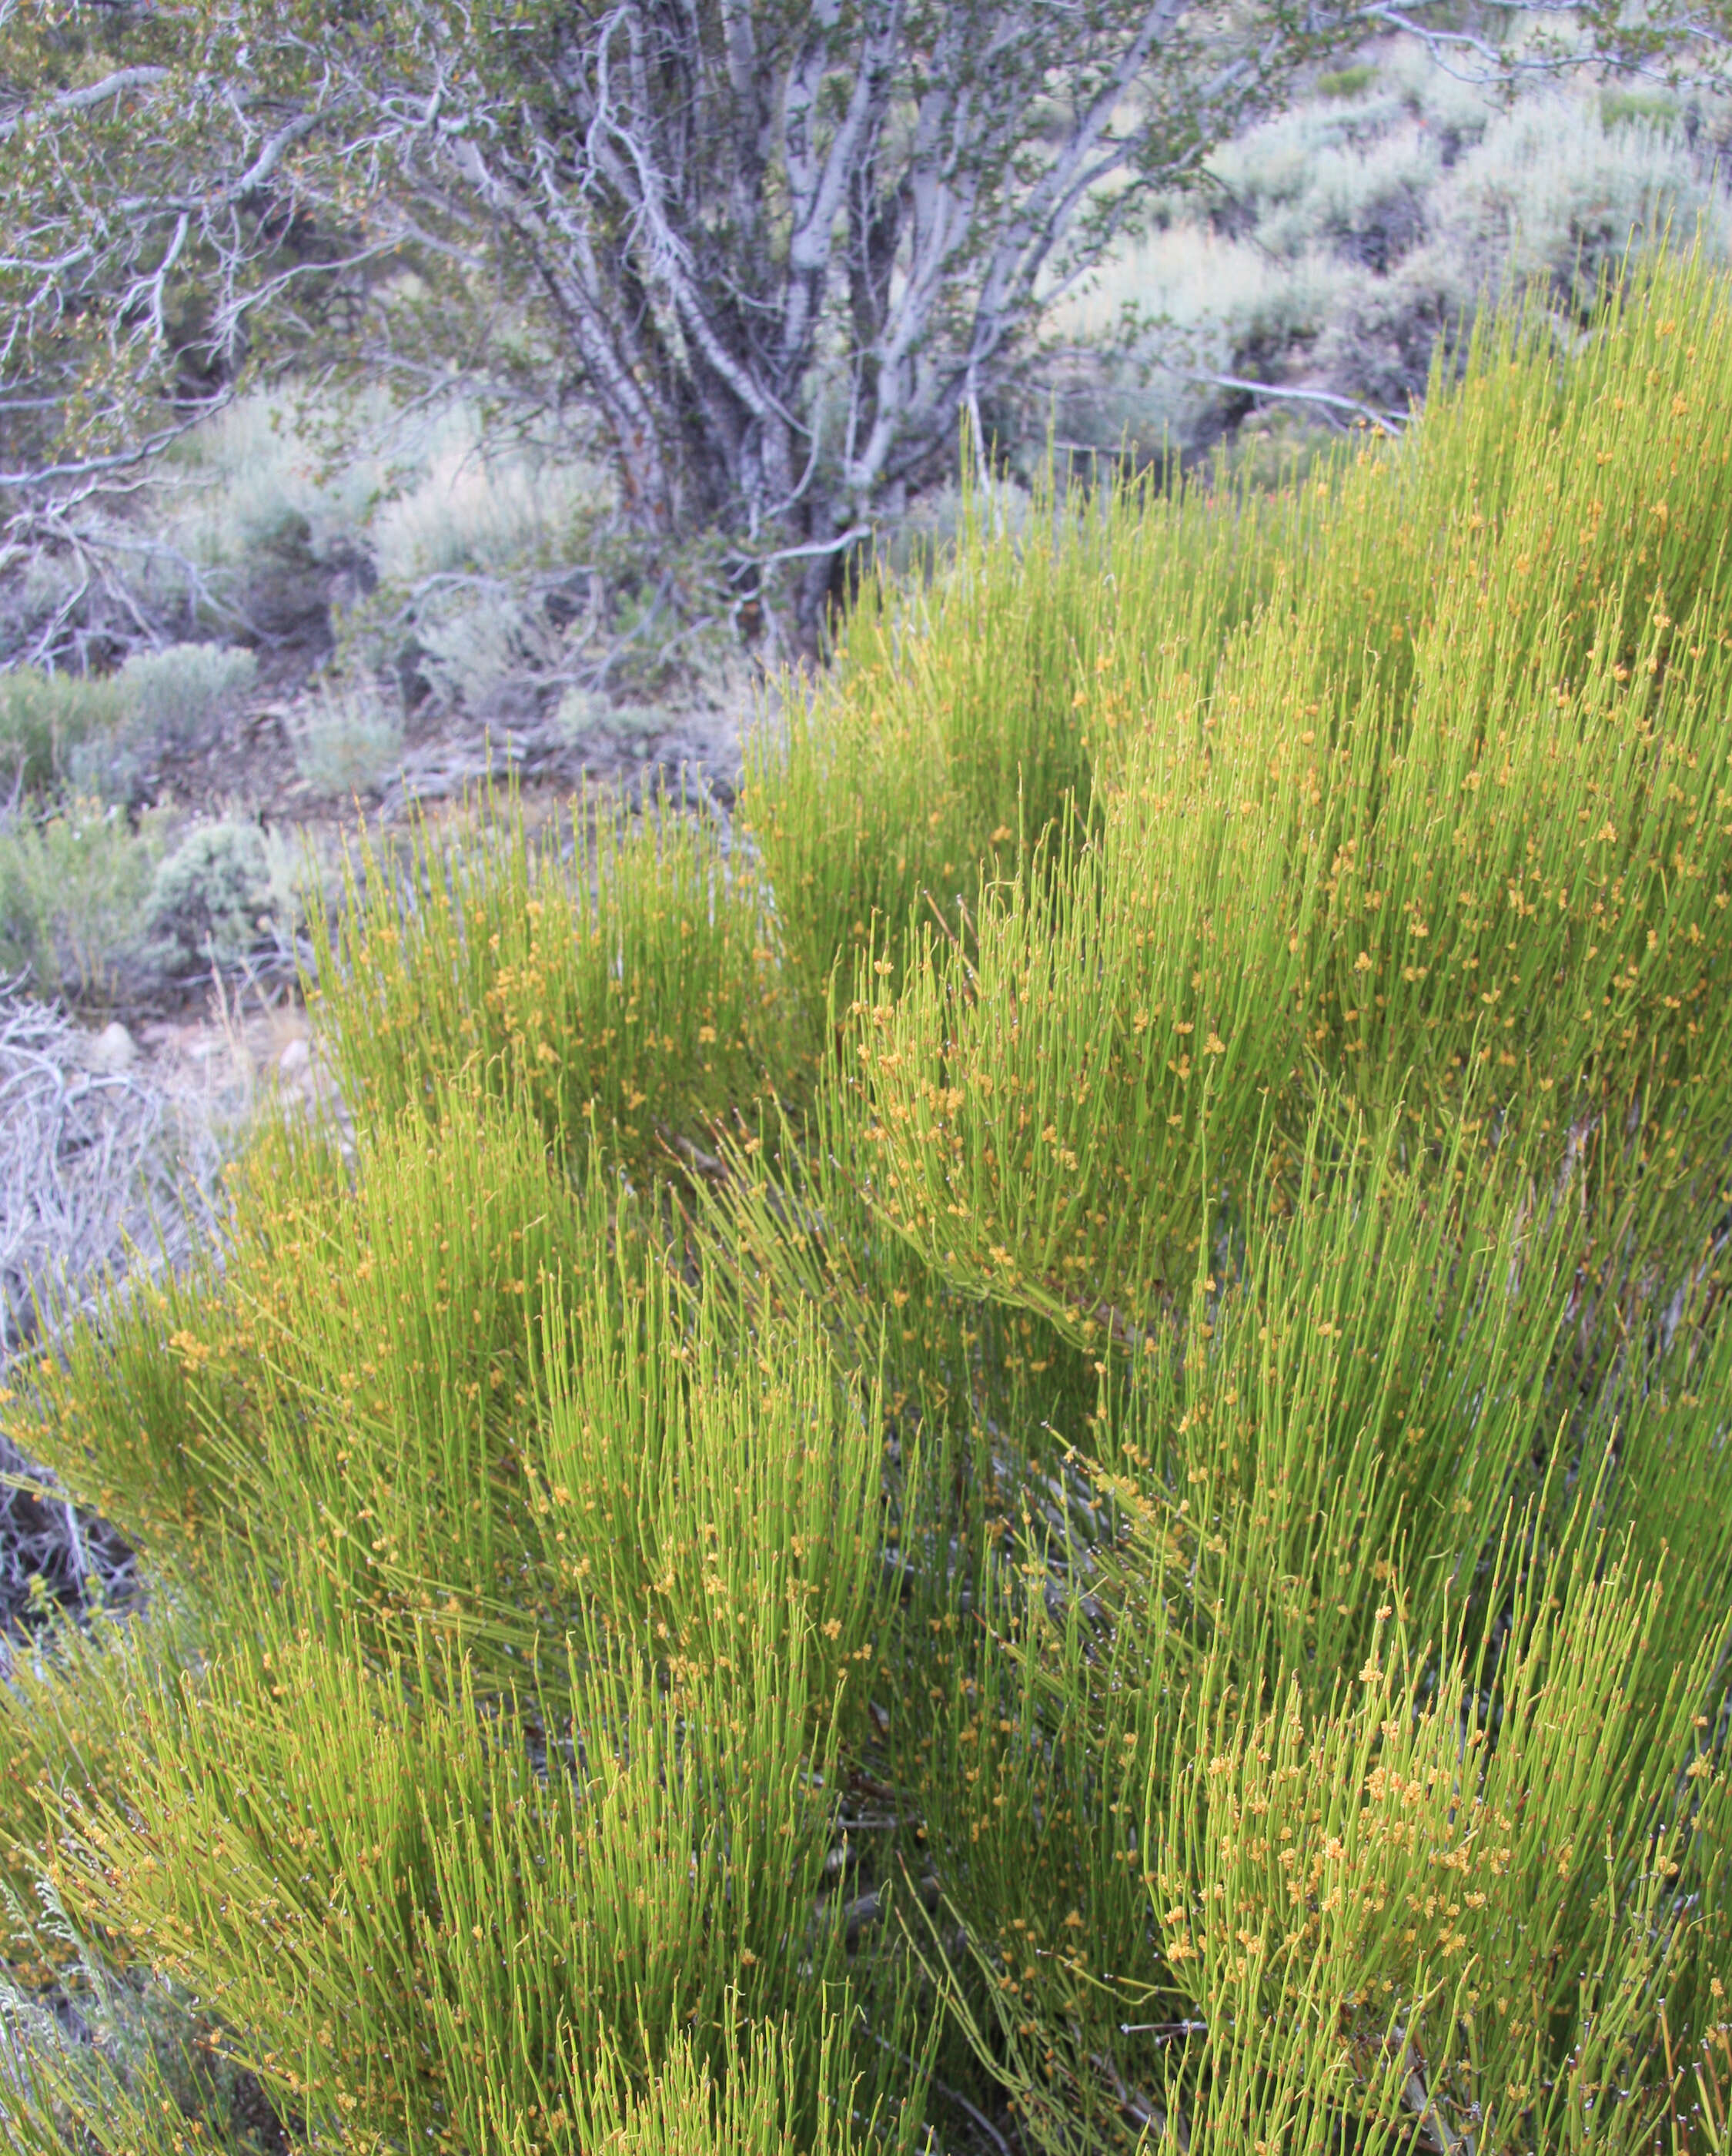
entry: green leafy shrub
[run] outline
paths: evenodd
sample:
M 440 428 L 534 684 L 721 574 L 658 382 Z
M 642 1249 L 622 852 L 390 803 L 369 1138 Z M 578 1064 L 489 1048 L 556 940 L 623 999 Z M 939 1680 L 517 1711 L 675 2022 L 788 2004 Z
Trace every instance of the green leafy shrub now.
M 1314 85 L 1315 94 L 1320 97 L 1334 99 L 1351 99 L 1362 94 L 1376 80 L 1376 69 L 1371 64 L 1363 63 L 1319 74 Z
M 1401 455 L 1366 451 L 1340 475 L 1327 539 L 1292 557 L 1279 600 L 1221 646 L 1218 632 L 1120 639 L 1089 680 L 1077 723 L 1093 742 L 1126 743 L 1096 795 L 1101 838 L 986 892 L 967 952 L 929 932 L 909 991 L 859 970 L 848 1054 L 859 1069 L 858 1114 L 895 1192 L 891 1217 L 930 1259 L 986 1287 L 1006 1278 L 1003 1248 L 1031 1260 L 1054 1312 L 1066 1277 L 1131 1316 L 1174 1278 L 1207 1188 L 1194 1169 L 1205 1146 L 1213 1176 L 1237 1180 L 1272 1125 L 1296 1142 L 1318 1097 L 1403 1111 L 1420 1132 L 1465 1111 L 1544 1150 L 1579 1122 L 1606 1141 L 1627 1117 L 1651 1118 L 1681 1182 L 1711 1158 L 1727 1100 L 1728 893 L 1717 848 L 1727 649 L 1718 495 L 1732 439 L 1711 382 L 1732 355 L 1715 286 L 1672 270 L 1639 311 L 1617 314 L 1559 392 L 1549 373 L 1545 329 L 1483 344 L 1458 393 L 1437 382 L 1427 427 Z
M 714 832 L 664 794 L 639 821 L 606 799 L 578 801 L 568 838 L 577 872 L 560 856 L 557 828 L 533 849 L 520 820 L 470 824 L 454 849 L 442 849 L 423 829 L 407 877 L 396 880 L 366 839 L 346 874 L 346 903 L 333 939 L 315 919 L 314 930 L 344 1090 L 361 1113 L 385 1116 L 437 1099 L 440 1086 L 465 1070 L 489 1088 L 523 1092 L 554 1142 L 570 1145 L 594 1127 L 635 1158 L 702 1133 L 713 1121 L 757 1100 L 789 1034 L 785 996 L 775 969 L 774 924 L 756 870 L 724 854 Z
M 163 757 L 182 753 L 202 742 L 223 709 L 249 690 L 256 677 L 256 660 L 249 651 L 206 644 L 181 644 L 132 655 L 117 672 L 105 676 L 82 676 L 19 667 L 0 675 L 0 772 L 23 793 L 41 793 L 64 782 L 105 799 L 124 799 L 140 777 Z
M 92 738 L 110 733 L 125 714 L 123 700 L 115 679 L 44 672 L 31 666 L 0 672 L 0 776 L 9 792 L 38 793 L 67 776 L 69 753 Z
M 1110 706 L 1089 717 L 1096 672 L 1116 644 L 1135 649 L 1184 622 L 1196 626 L 1186 645 L 1206 675 L 1216 661 L 1212 642 L 1263 603 L 1293 555 L 1303 555 L 1318 507 L 1314 495 L 1243 501 L 1241 516 L 1223 517 L 1198 489 L 1166 495 L 1151 479 L 1117 489 L 1104 506 L 1077 490 L 1060 494 L 1049 474 L 1025 516 L 1001 516 L 965 487 L 955 560 L 928 590 L 870 581 L 848 619 L 833 672 L 810 696 L 791 692 L 784 715 L 758 727 L 746 746 L 746 819 L 770 875 L 789 975 L 820 1009 L 838 959 L 937 911 L 954 934 L 999 868 L 1024 857 L 1089 790 L 1095 756 L 1110 755 L 1116 718 Z
M 1401 444 L 1364 444 L 1273 503 L 1230 490 L 1035 500 L 1018 533 L 973 514 L 930 586 L 873 588 L 826 682 L 752 748 L 746 852 L 664 800 L 642 818 L 593 799 L 543 841 L 484 808 L 399 871 L 364 850 L 315 963 L 346 1120 L 267 1122 L 234 1167 L 221 1248 L 74 1327 L 20 1375 L 8 1435 L 148 1554 L 152 1612 L 130 1637 L 69 1640 L 1 1695 L 8 1879 L 54 1918 L 13 1927 L 18 2004 L 156 1974 L 267 2091 L 295 2146 L 942 2151 L 1494 2149 L 1515 2156 L 1725 2145 L 1732 1948 L 1726 1746 L 1732 1727 L 1732 1327 L 1725 1320 L 1731 877 L 1723 460 L 1732 455 L 1732 304 L 1698 260 L 1661 265 L 1565 361 L 1542 316 L 1503 317 Z M 154 2051 L 129 2079 L 45 2035 L 6 2097 L 24 2146 L 92 2132 L 156 2149 L 167 2079 Z M 239 2145 L 217 2090 L 198 2123 Z
M 134 831 L 118 807 L 74 797 L 40 818 L 0 832 L 0 971 L 27 973 L 37 993 L 51 997 L 65 992 L 99 1001 L 112 998 L 126 974 L 141 959 L 145 911 L 161 849 L 159 834 L 149 825 Z
M 151 1964 L 243 2020 L 266 2015 L 290 1933 L 317 1970 L 260 2073 L 331 2127 L 489 2140 L 538 2109 L 606 2103 L 584 2076 L 607 2038 L 635 2076 L 689 2041 L 725 2083 L 731 2023 L 788 2022 L 788 2104 L 803 2139 L 820 2133 L 833 2049 L 883 2090 L 886 2069 L 852 2026 L 846 1929 L 827 1887 L 838 1746 L 864 1717 L 863 1664 L 895 1582 L 880 1563 L 876 1528 L 881 1409 L 840 1378 L 811 1321 L 792 1320 L 748 1362 L 687 1315 L 670 1276 L 622 1213 L 609 1249 L 609 1186 L 565 1187 L 528 1115 L 459 1094 L 433 1131 L 420 1113 L 361 1147 L 353 1204 L 339 1164 L 317 1141 L 284 1127 L 241 1178 L 222 1272 L 141 1294 L 90 1358 L 79 1344 L 52 1414 L 124 1415 L 131 1439 L 85 1488 L 110 1510 L 137 1517 L 195 1597 L 229 1572 L 232 1534 L 277 1518 L 257 1645 L 213 1686 L 169 1671 L 110 1727 L 157 1795 L 110 1815 L 95 1788 L 78 1799 L 84 1849 L 115 1882 L 158 1869 L 136 1836 L 184 1835 L 188 1854 L 224 1821 L 219 1873 L 249 1867 L 264 1893 L 275 1835 L 298 1838 L 302 1892 L 262 1930 L 255 1897 L 233 1897 L 222 1967 L 210 1961 L 202 1897 L 167 1896 L 151 1917 Z M 268 1808 L 246 1807 L 233 1717 L 260 1714 L 259 1738 L 290 1697 L 305 1718 L 273 1767 Z M 331 1353 L 304 1334 L 290 1268 L 319 1254 L 334 1345 L 359 1389 L 326 1398 Z M 385 1659 L 363 1680 L 338 1640 L 277 1631 L 289 1578 Z M 491 1945 L 500 1861 L 520 1880 L 541 1965 L 500 1958 Z M 332 1932 L 326 1907 L 381 1866 L 399 1930 L 387 1958 L 366 1913 Z M 417 1282 L 462 1300 L 470 1351 L 454 1361 Z M 378 1840 L 361 1790 L 397 1799 L 398 1833 Z M 533 1723 L 545 1770 L 487 1732 Z M 539 1544 L 539 1584 L 525 1600 L 524 1530 Z M 65 1876 L 77 1907 L 94 1878 L 79 1856 Z M 910 2043 L 893 1989 L 884 2028 Z M 341 2061 L 327 2100 L 318 2054 Z M 516 1820 L 505 1850 L 487 1822 Z M 908 2115 L 889 2145 L 912 2147 Z
M 1665 126 L 1677 123 L 1682 117 L 1681 100 L 1667 92 L 1647 92 L 1620 89 L 1602 90 L 1598 102 L 1602 123 L 1610 129 L 1621 122 L 1643 121 Z

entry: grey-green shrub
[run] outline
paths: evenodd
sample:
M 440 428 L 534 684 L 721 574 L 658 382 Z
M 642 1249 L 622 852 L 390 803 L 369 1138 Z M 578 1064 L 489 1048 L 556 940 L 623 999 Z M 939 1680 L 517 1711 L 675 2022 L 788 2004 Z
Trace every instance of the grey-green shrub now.
M 257 660 L 251 650 L 205 644 L 178 644 L 160 652 L 137 654 L 120 670 L 120 685 L 130 726 L 157 744 L 171 747 L 188 747 L 204 737 L 223 711 L 251 690 L 257 678 Z
M 273 863 L 264 835 L 254 824 L 228 819 L 195 826 L 156 870 L 149 896 L 149 928 L 161 961 L 178 971 L 236 960 L 288 910 L 273 874 Z
M 376 790 L 400 761 L 402 746 L 402 718 L 373 684 L 321 688 L 291 722 L 296 765 L 300 778 L 317 793 L 330 796 Z
M 1584 318 L 1602 277 L 1619 276 L 1627 251 L 1700 233 L 1709 259 L 1724 262 L 1732 247 L 1732 208 L 1714 139 L 1725 124 L 1708 105 L 1694 135 L 1675 122 L 1664 99 L 1604 95 L 1550 82 L 1502 105 L 1487 88 L 1448 74 L 1414 40 L 1380 47 L 1374 73 L 1356 66 L 1319 79 L 1314 95 L 1222 146 L 1207 160 L 1212 192 L 1166 205 L 1162 228 L 1126 240 L 1091 285 L 1055 308 L 1051 328 L 1093 357 L 1072 360 L 1058 383 L 1058 436 L 1110 450 L 1128 437 L 1140 459 L 1161 456 L 1164 429 L 1187 458 L 1208 447 L 1238 421 L 1247 399 L 1208 378 L 1222 374 L 1357 398 L 1397 416 L 1423 390 L 1437 340 L 1456 336 L 1488 297 L 1537 280 L 1565 310 Z M 1291 424 L 1331 426 L 1350 416 L 1297 397 L 1284 407 Z
M 90 732 L 69 751 L 61 773 L 78 790 L 120 802 L 138 799 L 162 766 L 208 743 L 223 712 L 250 692 L 257 679 L 257 661 L 251 650 L 211 644 L 184 644 L 132 655 L 111 680 L 115 716 L 106 730 Z

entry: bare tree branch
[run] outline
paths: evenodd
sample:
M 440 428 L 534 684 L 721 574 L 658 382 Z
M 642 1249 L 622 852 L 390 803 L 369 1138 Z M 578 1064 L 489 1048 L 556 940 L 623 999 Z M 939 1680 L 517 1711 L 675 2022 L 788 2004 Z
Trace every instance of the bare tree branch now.
M 136 66 L 118 69 L 95 84 L 59 93 L 38 107 L 27 109 L 0 124 L 0 140 L 9 140 L 18 130 L 33 121 L 84 111 L 131 90 L 152 87 L 167 78 L 169 70 L 164 67 Z
M 1376 408 L 1350 397 L 1319 390 L 1267 383 L 1229 374 L 1174 367 L 1171 370 L 1188 380 L 1240 392 L 1266 399 L 1295 401 L 1348 411 L 1382 431 L 1400 432 L 1407 417 Z

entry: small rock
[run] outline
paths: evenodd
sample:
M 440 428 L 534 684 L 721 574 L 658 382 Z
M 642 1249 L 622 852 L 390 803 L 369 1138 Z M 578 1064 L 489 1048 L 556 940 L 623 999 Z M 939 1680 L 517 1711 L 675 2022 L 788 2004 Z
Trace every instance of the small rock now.
M 307 1041 L 302 1038 L 296 1038 L 290 1042 L 280 1055 L 278 1066 L 279 1073 L 284 1080 L 293 1080 L 306 1070 L 311 1059 Z
M 88 1069 L 102 1075 L 113 1075 L 128 1069 L 137 1061 L 138 1048 L 125 1025 L 116 1020 L 110 1023 L 99 1033 L 88 1038 L 84 1045 L 82 1060 Z

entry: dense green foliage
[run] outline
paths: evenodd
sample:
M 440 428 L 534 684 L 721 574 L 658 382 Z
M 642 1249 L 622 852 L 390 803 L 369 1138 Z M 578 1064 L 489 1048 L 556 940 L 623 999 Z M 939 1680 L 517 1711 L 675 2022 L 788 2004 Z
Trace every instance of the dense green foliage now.
M 1721 1314 L 1732 1113 L 1732 593 L 1726 590 L 1732 307 L 1699 264 L 1667 264 L 1565 355 L 1540 316 L 1504 318 L 1401 444 L 1372 442 L 1288 494 L 1050 498 L 1016 537 L 977 517 L 930 588 L 869 591 L 812 705 L 757 740 L 731 839 L 668 802 L 637 823 L 580 803 L 565 856 L 491 808 L 398 884 L 364 860 L 317 985 L 352 1125 L 266 1124 L 234 1171 L 224 1247 L 188 1280 L 120 1296 L 28 1375 L 13 1435 L 149 1553 L 149 1612 L 49 1640 L 6 1697 L 15 1976 L 90 2005 L 131 1968 L 155 1969 L 265 2083 L 296 2145 L 542 2150 L 1620 2150 L 1732 2148 L 1728 1626 L 1732 1615 L 1732 1335 Z M 79 2051 L 42 2020 L 5 2120 L 16 2148 L 179 2148 L 189 2131 L 156 2056 Z

